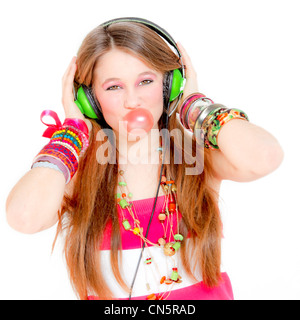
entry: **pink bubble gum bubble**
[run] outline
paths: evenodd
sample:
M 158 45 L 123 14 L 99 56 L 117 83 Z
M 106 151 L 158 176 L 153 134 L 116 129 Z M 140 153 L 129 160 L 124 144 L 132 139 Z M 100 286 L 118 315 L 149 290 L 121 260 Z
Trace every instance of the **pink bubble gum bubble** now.
M 133 110 L 126 114 L 126 116 L 122 119 L 127 122 L 127 131 L 130 133 L 137 134 L 140 132 L 149 132 L 153 126 L 154 120 L 152 114 L 147 110 L 143 108 L 138 108 Z

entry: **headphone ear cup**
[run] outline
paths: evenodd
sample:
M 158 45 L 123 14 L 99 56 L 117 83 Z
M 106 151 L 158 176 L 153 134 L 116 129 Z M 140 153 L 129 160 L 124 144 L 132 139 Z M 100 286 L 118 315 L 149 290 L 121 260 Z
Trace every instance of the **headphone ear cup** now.
M 170 93 L 170 99 L 169 97 L 170 102 L 174 101 L 183 91 L 184 85 L 184 79 L 180 70 L 178 69 L 176 69 L 172 71 L 172 83 L 169 85 L 171 86 Z
M 100 119 L 101 117 L 101 109 L 99 103 L 96 102 L 93 96 L 92 90 L 93 89 L 84 85 L 81 85 L 78 90 L 77 93 L 77 99 L 75 102 L 78 107 L 83 114 L 90 118 L 95 119 Z

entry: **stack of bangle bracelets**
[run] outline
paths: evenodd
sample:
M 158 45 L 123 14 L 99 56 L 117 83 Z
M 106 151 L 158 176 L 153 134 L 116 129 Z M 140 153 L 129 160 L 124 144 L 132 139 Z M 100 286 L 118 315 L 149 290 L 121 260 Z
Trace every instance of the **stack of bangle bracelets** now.
M 233 119 L 241 119 L 249 121 L 248 117 L 241 109 L 230 109 L 220 104 L 215 104 L 212 100 L 201 93 L 194 93 L 187 97 L 182 104 L 179 115 L 180 121 L 184 128 L 192 132 L 197 142 L 206 148 L 211 149 L 219 149 L 217 141 L 218 135 L 222 127 L 229 121 Z
M 39 167 L 48 167 L 60 171 L 64 176 L 67 184 L 70 181 L 78 169 L 79 157 L 87 148 L 89 144 L 89 133 L 88 128 L 84 121 L 80 119 L 73 119 L 67 118 L 62 125 L 55 111 L 46 110 L 41 113 L 41 121 L 48 126 L 43 135 L 43 137 L 50 138 L 50 142 L 42 148 L 42 149 L 33 160 L 32 168 Z M 47 124 L 42 121 L 44 116 L 50 116 L 55 120 L 56 125 Z

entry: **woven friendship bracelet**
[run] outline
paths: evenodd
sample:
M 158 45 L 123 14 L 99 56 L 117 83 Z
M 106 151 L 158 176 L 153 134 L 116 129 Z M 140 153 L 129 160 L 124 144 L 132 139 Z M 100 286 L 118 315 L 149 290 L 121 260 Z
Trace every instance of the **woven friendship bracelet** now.
M 39 152 L 38 156 L 41 155 L 51 155 L 55 157 L 61 161 L 68 169 L 70 173 L 71 178 L 73 177 L 78 168 L 78 162 L 76 158 L 72 152 L 68 149 L 65 147 L 61 145 L 57 145 L 49 143 Z
M 58 144 L 56 145 L 61 145 L 63 146 L 72 152 L 72 153 L 75 157 L 77 161 L 78 162 L 79 162 L 79 158 L 77 153 L 73 146 L 71 144 L 59 141 L 51 141 L 52 146 L 53 145 Z

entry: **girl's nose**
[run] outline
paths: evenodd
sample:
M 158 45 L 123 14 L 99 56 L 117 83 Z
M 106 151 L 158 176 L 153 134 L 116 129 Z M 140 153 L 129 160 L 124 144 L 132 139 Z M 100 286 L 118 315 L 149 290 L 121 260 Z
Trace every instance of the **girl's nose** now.
M 124 101 L 124 107 L 127 109 L 134 109 L 139 107 L 140 105 L 140 100 L 138 94 L 133 90 L 128 90 L 126 93 L 126 95 Z

